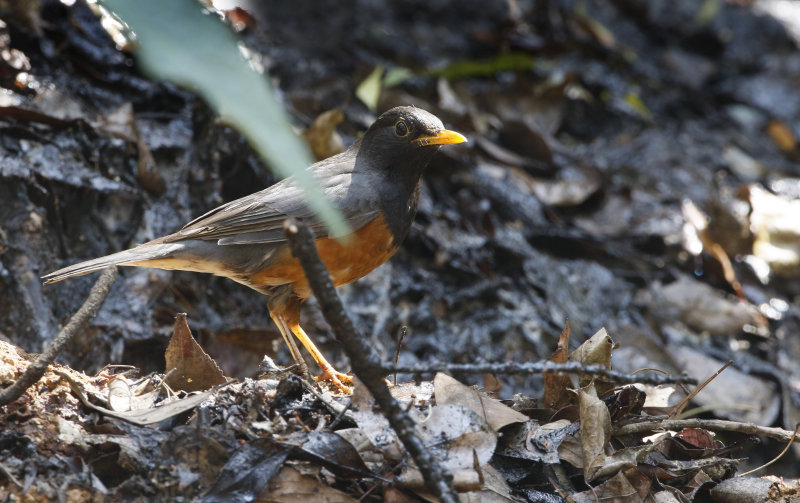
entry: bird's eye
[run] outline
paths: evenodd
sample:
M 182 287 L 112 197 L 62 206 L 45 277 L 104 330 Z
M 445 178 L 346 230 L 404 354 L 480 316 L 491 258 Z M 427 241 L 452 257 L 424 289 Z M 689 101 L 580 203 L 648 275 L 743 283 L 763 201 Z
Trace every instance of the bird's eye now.
M 409 132 L 408 126 L 407 125 L 405 121 L 399 120 L 395 125 L 395 134 L 399 137 L 405 137 Z

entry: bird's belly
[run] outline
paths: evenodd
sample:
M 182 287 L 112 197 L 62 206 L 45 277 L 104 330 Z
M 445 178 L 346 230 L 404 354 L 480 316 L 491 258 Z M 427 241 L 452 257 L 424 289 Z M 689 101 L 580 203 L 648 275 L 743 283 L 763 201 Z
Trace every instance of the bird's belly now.
M 331 276 L 334 286 L 341 286 L 352 282 L 364 276 L 384 263 L 397 251 L 398 247 L 392 234 L 386 225 L 382 215 L 356 231 L 348 237 L 341 240 L 325 238 L 316 241 L 317 250 L 321 259 L 325 264 Z M 305 299 L 313 295 L 299 261 L 292 256 L 288 247 L 277 254 L 272 265 L 250 276 L 250 282 L 259 287 L 277 286 L 290 283 L 298 296 Z

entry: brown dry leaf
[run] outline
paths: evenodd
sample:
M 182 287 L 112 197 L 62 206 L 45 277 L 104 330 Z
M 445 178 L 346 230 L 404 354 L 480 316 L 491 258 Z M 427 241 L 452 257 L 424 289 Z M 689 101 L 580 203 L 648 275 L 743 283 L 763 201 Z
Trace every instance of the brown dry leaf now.
M 417 422 L 417 432 L 424 443 L 445 468 L 453 474 L 453 484 L 458 491 L 473 491 L 481 489 L 482 473 L 494 453 L 497 442 L 497 433 L 493 431 L 481 415 L 463 406 L 454 404 L 442 404 L 432 408 L 428 416 Z M 395 481 L 400 486 L 417 490 L 425 486 L 421 473 L 413 466 L 408 466 Z
M 781 121 L 775 120 L 771 120 L 767 126 L 767 132 L 777 146 L 784 152 L 788 153 L 795 152 L 798 146 L 797 140 L 792 132 L 791 128 Z
M 568 435 L 564 437 L 561 443 L 558 447 L 558 456 L 560 459 L 569 463 L 576 468 L 583 469 L 582 446 L 580 431 L 573 435 Z
M 389 487 L 385 487 L 383 495 L 382 495 L 384 503 L 422 503 L 423 500 L 415 497 L 405 492 L 390 486 Z
M 640 459 L 647 454 L 651 452 L 659 445 L 660 441 L 656 443 L 648 443 L 634 447 L 631 447 L 620 450 L 609 456 L 605 456 L 604 464 L 593 475 L 594 478 L 603 478 L 627 469 L 636 467 Z
M 532 179 L 531 183 L 533 192 L 540 201 L 549 206 L 554 207 L 567 208 L 577 206 L 584 203 L 603 189 L 603 180 L 601 172 L 596 168 L 591 166 L 571 165 L 566 165 L 559 168 L 558 177 L 552 180 L 538 179 Z
M 224 10 L 223 13 L 226 19 L 236 32 L 241 32 L 247 29 L 255 29 L 258 23 L 254 15 L 244 8 L 237 6 L 232 9 Z
M 302 474 L 292 467 L 286 466 L 273 478 L 268 487 L 254 502 L 259 503 L 306 503 L 310 502 L 321 503 L 358 503 L 356 500 L 320 481 L 313 477 Z
M 758 326 L 760 315 L 757 308 L 748 303 L 721 295 L 720 291 L 687 275 L 681 275 L 677 280 L 667 285 L 656 283 L 651 287 L 652 297 L 650 303 L 653 311 L 666 320 L 678 320 L 694 331 L 701 333 L 706 332 L 712 335 L 733 336 L 738 335 L 746 325 Z
M 336 130 L 336 126 L 343 122 L 344 118 L 343 112 L 338 109 L 332 109 L 320 114 L 309 127 L 302 134 L 317 160 L 322 160 L 336 154 L 341 153 L 344 149 L 343 140 Z
M 110 135 L 130 142 L 136 145 L 138 157 L 137 168 L 137 175 L 141 184 L 149 191 L 159 195 L 166 191 L 166 183 L 157 168 L 153 156 L 140 134 L 131 102 L 126 102 L 105 117 L 100 117 L 94 124 L 95 128 Z
M 507 458 L 525 459 L 550 464 L 556 464 L 560 462 L 559 449 L 565 439 L 570 438 L 579 430 L 580 425 L 564 419 L 542 425 L 531 419 L 526 424 L 517 425 L 504 431 L 500 444 L 496 453 Z M 578 442 L 577 457 L 580 458 L 580 447 Z
M 614 346 L 614 342 L 608 334 L 605 328 L 601 328 L 589 339 L 582 344 L 568 356 L 570 361 L 577 361 L 584 365 L 601 365 L 607 368 L 611 369 L 611 352 Z M 579 385 L 583 387 L 587 386 L 593 380 L 593 376 L 586 374 L 580 374 L 579 379 Z M 597 382 L 598 387 L 602 390 L 608 387 Z
M 681 500 L 678 500 L 676 496 L 670 491 L 666 490 L 663 490 L 658 492 L 653 495 L 653 499 L 655 503 L 681 503 Z
M 575 395 L 567 390 L 573 386 L 570 376 L 556 373 L 543 373 L 544 385 L 544 399 L 547 406 L 557 410 L 566 405 L 571 404 L 574 400 Z M 557 363 L 567 363 L 568 355 L 570 332 L 570 325 L 568 319 L 558 341 L 557 349 L 548 360 Z
M 335 431 L 335 434 L 341 437 L 354 447 L 366 465 L 368 470 L 374 473 L 378 473 L 387 463 L 382 451 L 373 444 L 361 428 L 354 427 Z
M 482 468 L 483 482 L 481 491 L 475 491 L 459 494 L 461 503 L 503 503 L 520 501 L 512 497 L 511 490 L 506 481 L 501 473 L 490 465 L 488 465 Z
M 465 385 L 453 378 L 443 373 L 438 373 L 434 379 L 434 394 L 437 405 L 450 404 L 460 405 L 469 409 L 485 419 L 488 424 L 494 431 L 498 431 L 505 426 L 512 423 L 529 421 L 527 416 L 501 403 L 497 400 L 482 394 L 473 388 Z
M 188 325 L 186 313 L 179 313 L 176 317 L 173 335 L 165 353 L 167 377 L 166 382 L 170 387 L 187 391 L 203 391 L 228 380 L 224 375 L 214 360 L 207 355 L 193 337 Z
M 620 472 L 616 475 L 602 484 L 592 489 L 571 495 L 571 497 L 575 503 L 594 503 L 598 501 L 605 503 L 624 503 L 638 501 L 646 501 L 646 497 L 650 490 L 651 483 L 648 477 L 634 470 L 630 470 L 626 472 Z
M 587 482 L 591 482 L 606 463 L 605 448 L 610 438 L 611 432 L 611 421 L 609 412 L 604 402 L 598 398 L 594 383 L 592 382 L 588 386 L 578 389 L 578 398 L 581 423 L 580 427 L 582 456 L 584 475 Z

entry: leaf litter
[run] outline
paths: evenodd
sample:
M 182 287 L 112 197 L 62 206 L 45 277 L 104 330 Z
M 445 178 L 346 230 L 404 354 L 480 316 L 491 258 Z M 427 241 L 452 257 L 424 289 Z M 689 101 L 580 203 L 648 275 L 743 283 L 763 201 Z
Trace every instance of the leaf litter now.
M 101 494 L 113 495 L 112 479 L 132 477 L 130 484 L 144 484 L 134 476 L 149 473 L 156 483 L 209 503 L 220 501 L 298 501 L 315 494 L 316 501 L 349 502 L 371 496 L 428 498 L 423 478 L 363 384 L 357 380 L 351 397 L 315 390 L 292 375 L 220 385 L 221 373 L 201 386 L 193 379 L 169 379 L 176 371 L 139 380 L 107 371 L 94 378 L 57 366 L 45 378 L 48 387 L 31 389 L 5 412 L 5 418 L 18 417 L 5 432 L 5 439 L 26 438 L 41 450 L 53 434 L 91 466 L 103 459 L 113 460 L 91 489 Z M 517 397 L 502 401 L 440 372 L 427 387 L 405 382 L 391 389 L 415 419 L 417 434 L 453 477 L 453 484 L 466 501 L 535 501 L 530 494 L 549 494 L 558 501 L 636 500 L 659 499 L 664 487 L 688 497 L 732 478 L 741 459 L 742 442 L 723 444 L 709 428 L 660 428 L 661 408 L 646 407 L 646 394 L 634 385 L 619 386 L 579 373 L 575 384 L 570 376 L 547 373 L 544 397 Z M 567 356 L 570 330 L 566 326 L 551 361 L 573 360 L 585 365 L 609 366 L 615 343 L 603 328 Z M 186 347 L 194 357 L 180 359 L 177 374 L 184 376 L 207 372 L 214 360 L 195 351 L 185 315 L 178 315 L 168 353 Z M 654 425 L 641 432 L 619 434 L 620 426 L 652 421 Z M 47 485 L 49 479 L 37 479 L 25 490 L 45 494 L 56 489 Z M 16 360 L 20 369 L 25 361 L 3 342 L 4 361 Z M 2 464 L 13 471 L 22 461 L 11 452 Z M 67 471 L 67 460 L 58 456 L 51 462 Z M 35 416 L 46 420 L 32 429 L 28 427 Z M 173 441 L 185 442 L 178 451 L 170 448 Z M 188 449 L 194 453 L 189 458 L 180 455 Z M 10 495 L 24 489 L 14 486 Z

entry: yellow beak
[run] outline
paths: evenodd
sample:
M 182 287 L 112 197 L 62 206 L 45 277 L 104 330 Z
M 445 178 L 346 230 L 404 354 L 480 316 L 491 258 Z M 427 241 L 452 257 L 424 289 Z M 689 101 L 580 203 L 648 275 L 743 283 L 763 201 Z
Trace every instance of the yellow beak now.
M 434 135 L 422 136 L 411 141 L 422 146 L 433 145 L 441 145 L 456 144 L 468 141 L 467 138 L 459 133 L 449 130 L 440 130 Z

